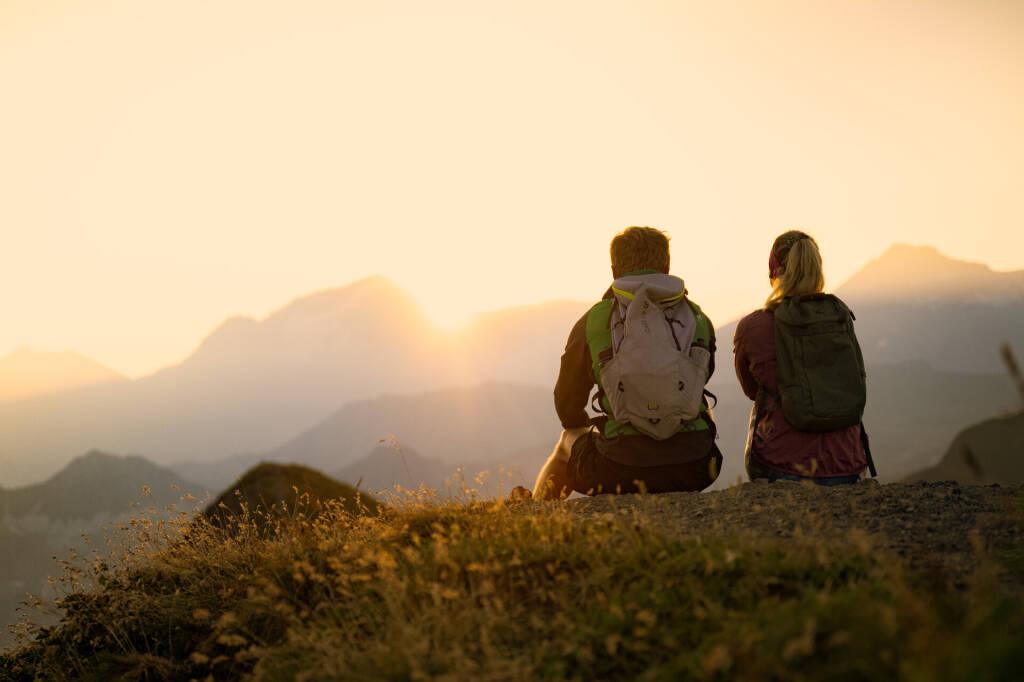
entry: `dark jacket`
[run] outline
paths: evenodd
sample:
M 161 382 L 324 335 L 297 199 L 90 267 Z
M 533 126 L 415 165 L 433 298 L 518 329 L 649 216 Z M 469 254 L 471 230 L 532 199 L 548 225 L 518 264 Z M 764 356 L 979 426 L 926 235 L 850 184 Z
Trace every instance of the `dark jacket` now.
M 642 435 L 630 436 L 608 439 L 599 433 L 595 433 L 595 443 L 599 452 L 615 462 L 635 466 L 658 466 L 696 461 L 709 455 L 713 449 L 716 433 L 710 410 L 707 417 L 712 426 L 709 430 L 680 433 L 662 442 Z M 562 357 L 559 375 L 554 391 L 555 407 L 563 428 L 578 428 L 592 423 L 586 409 L 591 403 L 592 390 L 596 385 L 586 334 L 587 313 L 574 326 L 570 334 Z M 714 373 L 715 337 L 714 328 L 709 319 L 711 360 L 710 373 Z M 610 288 L 603 298 L 612 298 Z
M 866 468 L 866 459 L 860 436 L 860 427 L 856 426 L 825 433 L 809 433 L 797 431 L 786 421 L 780 404 L 777 400 L 778 386 L 773 311 L 759 310 L 740 320 L 734 339 L 735 370 L 744 392 L 750 400 L 761 401 L 757 405 L 757 426 L 752 436 L 749 455 L 762 464 L 783 472 L 803 476 L 831 477 L 856 475 Z

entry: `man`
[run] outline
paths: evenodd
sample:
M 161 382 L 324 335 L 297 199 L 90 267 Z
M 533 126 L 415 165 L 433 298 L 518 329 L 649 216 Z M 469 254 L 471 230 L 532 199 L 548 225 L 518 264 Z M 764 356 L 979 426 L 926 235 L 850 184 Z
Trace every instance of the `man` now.
M 556 499 L 575 491 L 584 494 L 689 491 L 703 490 L 716 480 L 723 459 L 715 443 L 716 429 L 703 387 L 714 371 L 715 336 L 712 324 L 695 304 L 688 300 L 683 280 L 668 274 L 670 260 L 668 235 L 650 227 L 630 227 L 613 238 L 610 250 L 614 282 L 602 299 L 576 323 L 569 336 L 554 393 L 556 410 L 564 430 L 551 455 L 539 473 L 533 492 L 534 499 Z M 592 402 L 602 415 L 592 420 L 586 411 L 595 384 L 599 389 Z

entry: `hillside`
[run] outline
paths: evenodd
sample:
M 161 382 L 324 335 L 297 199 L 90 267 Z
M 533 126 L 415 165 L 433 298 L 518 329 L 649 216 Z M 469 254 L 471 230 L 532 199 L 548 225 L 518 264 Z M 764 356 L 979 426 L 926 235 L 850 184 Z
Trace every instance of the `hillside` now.
M 92 563 L 96 592 L 75 591 L 64 603 L 68 615 L 58 628 L 39 631 L 20 649 L 0 657 L 0 674 L 17 681 L 63 676 L 72 669 L 78 679 L 420 679 L 807 679 L 1012 680 L 1024 662 L 1017 634 L 1024 625 L 1023 490 L 955 485 L 861 485 L 829 489 L 785 483 L 758 483 L 716 493 L 589 499 L 548 504 L 416 504 L 362 519 L 334 509 L 318 522 L 297 520 L 279 533 L 232 533 L 190 526 L 186 539 L 130 557 L 128 564 Z
M 127 381 L 116 372 L 88 358 L 74 352 L 41 352 L 24 348 L 0 358 L 0 403 L 26 399 L 48 394 L 71 390 L 92 385 Z
M 944 457 L 933 466 L 913 473 L 906 479 L 932 481 L 954 480 L 965 483 L 983 484 L 1024 485 L 1024 412 L 1015 414 L 988 419 L 965 429 L 956 436 Z
M 203 512 L 204 517 L 214 523 L 224 523 L 248 514 L 262 522 L 279 514 L 286 516 L 300 511 L 312 517 L 321 512 L 327 502 L 337 502 L 343 510 L 353 514 L 378 512 L 380 506 L 372 496 L 360 492 L 351 486 L 333 479 L 315 470 L 298 465 L 285 465 L 270 463 L 262 463 L 252 468 L 208 505 Z

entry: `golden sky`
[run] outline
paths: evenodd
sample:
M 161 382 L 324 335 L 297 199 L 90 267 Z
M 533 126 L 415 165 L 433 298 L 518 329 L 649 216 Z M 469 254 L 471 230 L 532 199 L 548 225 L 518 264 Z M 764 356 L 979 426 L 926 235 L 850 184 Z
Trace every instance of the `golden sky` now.
M 0 310 L 0 355 L 24 343 L 44 349 L 72 348 L 133 376 L 183 358 L 204 335 L 229 314 L 263 315 L 299 295 L 381 273 L 407 289 L 441 325 L 457 325 L 478 311 L 549 299 L 595 299 L 608 283 L 607 244 L 614 232 L 630 224 L 661 226 L 673 235 L 674 271 L 720 325 L 764 300 L 767 250 L 776 233 L 798 225 L 819 236 L 832 280 L 837 283 L 895 241 L 933 244 L 947 253 L 1004 269 L 1024 268 L 1024 2 L 1003 1 L 732 3 L 627 1 L 411 1 L 97 0 L 90 2 L 0 1 Z

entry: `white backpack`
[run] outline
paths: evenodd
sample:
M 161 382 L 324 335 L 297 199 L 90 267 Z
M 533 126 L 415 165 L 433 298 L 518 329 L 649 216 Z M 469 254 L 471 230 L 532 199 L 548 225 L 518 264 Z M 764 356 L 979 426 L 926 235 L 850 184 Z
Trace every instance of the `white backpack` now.
M 656 440 L 665 440 L 677 433 L 682 422 L 694 420 L 700 415 L 705 387 L 708 379 L 711 357 L 709 349 L 693 343 L 697 326 L 694 310 L 686 299 L 679 279 L 679 293 L 665 297 L 664 281 L 638 284 L 632 277 L 631 291 L 613 287 L 616 300 L 611 316 L 612 356 L 601 368 L 601 384 L 610 405 L 613 418 Z

